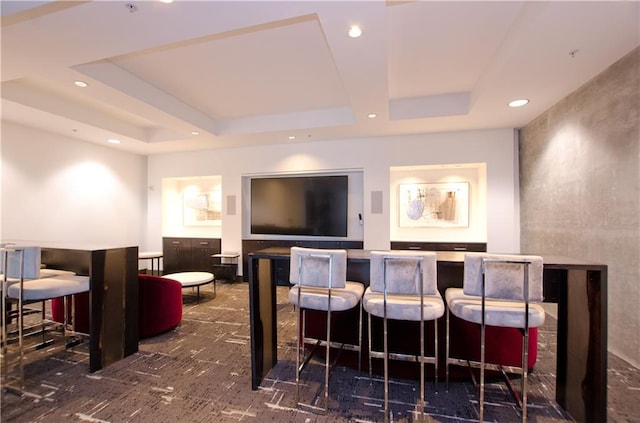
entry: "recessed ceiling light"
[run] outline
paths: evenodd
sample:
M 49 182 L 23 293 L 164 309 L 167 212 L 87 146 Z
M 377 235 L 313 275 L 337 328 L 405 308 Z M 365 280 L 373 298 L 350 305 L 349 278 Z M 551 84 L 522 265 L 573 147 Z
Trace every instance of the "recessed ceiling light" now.
M 368 118 L 373 119 L 377 117 L 377 114 L 373 113 L 369 113 L 368 116 Z
M 289 140 L 293 140 L 297 137 L 293 136 L 289 136 L 288 138 Z
M 527 99 L 518 99 L 510 102 L 509 102 L 508 106 L 511 107 L 520 107 L 525 105 L 529 103 L 529 100 Z
M 160 0 L 161 2 L 166 3 L 168 4 L 173 2 L 173 0 Z
M 108 142 L 112 144 L 120 144 L 121 142 L 120 140 L 116 139 L 108 139 Z
M 74 84 L 79 87 L 84 88 L 88 86 L 88 84 L 86 82 L 78 80 L 79 81 L 75 81 Z
M 352 25 L 349 30 L 348 33 L 348 35 L 352 38 L 357 38 L 361 36 L 362 32 L 361 28 L 357 25 Z
M 194 135 L 199 135 L 199 132 L 197 131 L 192 131 L 191 134 Z

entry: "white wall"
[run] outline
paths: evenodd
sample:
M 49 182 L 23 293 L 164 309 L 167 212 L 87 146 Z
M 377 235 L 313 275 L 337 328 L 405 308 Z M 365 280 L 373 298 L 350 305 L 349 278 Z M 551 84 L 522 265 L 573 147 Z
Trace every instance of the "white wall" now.
M 385 249 L 390 247 L 390 167 L 395 166 L 413 166 L 458 163 L 486 163 L 487 197 L 487 242 L 489 252 L 519 252 L 519 206 L 517 202 L 518 180 L 514 159 L 518 155 L 513 129 L 490 130 L 388 137 L 380 138 L 297 143 L 293 142 L 275 146 L 218 150 L 151 156 L 148 162 L 149 199 L 148 203 L 147 236 L 143 243 L 151 250 L 161 250 L 162 230 L 161 186 L 163 178 L 221 175 L 223 192 L 222 239 L 222 250 L 241 251 L 242 231 L 242 213 L 226 215 L 228 195 L 237 200 L 236 210 L 242 210 L 242 176 L 286 172 L 315 172 L 357 170 L 363 171 L 364 225 L 364 249 Z M 383 191 L 383 214 L 371 214 L 371 191 Z
M 1 170 L 2 174 L 1 230 L 3 240 L 84 248 L 97 248 L 139 245 L 146 227 L 143 221 L 146 204 L 146 158 L 52 134 L 14 124 L 2 122 Z
M 390 168 L 396 166 L 414 166 L 456 163 L 487 163 L 487 242 L 489 251 L 518 252 L 519 229 L 516 225 L 519 211 L 516 195 L 518 183 L 514 165 L 514 134 L 511 129 L 476 131 L 319 142 L 289 143 L 275 146 L 202 151 L 149 157 L 146 170 L 145 158 L 104 147 L 3 122 L 2 145 L 2 172 L 1 231 L 3 240 L 35 241 L 76 246 L 96 246 L 139 245 L 142 250 L 162 251 L 162 183 L 164 178 L 220 175 L 222 183 L 222 225 L 220 230 L 224 251 L 241 251 L 242 231 L 242 176 L 289 172 L 361 171 L 363 176 L 363 242 L 366 249 L 389 249 L 390 232 Z M 383 192 L 383 213 L 371 214 L 371 191 Z M 236 199 L 236 215 L 228 215 L 226 202 L 230 196 Z

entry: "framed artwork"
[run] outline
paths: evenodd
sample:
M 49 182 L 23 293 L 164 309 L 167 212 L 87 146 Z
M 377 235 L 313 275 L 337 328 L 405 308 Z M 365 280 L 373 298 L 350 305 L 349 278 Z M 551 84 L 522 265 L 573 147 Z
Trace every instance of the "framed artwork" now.
M 221 190 L 216 190 L 203 193 L 184 193 L 184 203 L 183 212 L 184 226 L 212 226 L 221 225 L 222 202 L 221 195 Z
M 399 227 L 469 227 L 469 185 L 466 181 L 457 183 L 422 183 L 400 184 L 398 197 L 399 205 Z

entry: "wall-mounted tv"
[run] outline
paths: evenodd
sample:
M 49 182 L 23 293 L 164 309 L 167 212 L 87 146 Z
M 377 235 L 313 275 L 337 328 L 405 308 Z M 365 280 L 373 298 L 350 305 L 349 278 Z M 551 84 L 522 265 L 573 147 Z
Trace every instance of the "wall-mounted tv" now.
M 251 234 L 268 235 L 291 235 L 347 237 L 348 191 L 348 175 L 321 175 L 314 176 L 270 177 L 251 179 Z

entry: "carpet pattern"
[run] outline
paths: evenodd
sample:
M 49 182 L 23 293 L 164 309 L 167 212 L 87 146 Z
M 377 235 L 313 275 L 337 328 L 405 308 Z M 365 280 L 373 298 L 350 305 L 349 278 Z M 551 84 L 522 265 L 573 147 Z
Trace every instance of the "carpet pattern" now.
M 164 423 L 190 422 L 367 422 L 383 420 L 383 385 L 380 379 L 369 380 L 366 368 L 361 373 L 349 367 L 337 366 L 332 373 L 328 414 L 318 414 L 309 409 L 295 407 L 295 312 L 286 299 L 287 288 L 278 287 L 278 364 L 267 376 L 258 390 L 251 390 L 248 288 L 246 283 L 218 284 L 215 298 L 212 290 L 202 289 L 200 304 L 196 303 L 195 293 L 185 290 L 183 321 L 177 328 L 166 333 L 140 342 L 139 352 L 95 373 L 88 373 L 88 356 L 86 344 L 76 347 L 72 351 L 59 348 L 32 352 L 28 356 L 26 371 L 26 393 L 22 396 L 3 392 L 0 414 L 1 422 L 111 422 L 141 422 Z M 528 415 L 531 422 L 558 422 L 571 421 L 555 403 L 555 322 L 551 321 L 540 330 L 538 363 L 529 380 L 530 386 Z M 425 422 L 458 422 L 477 421 L 477 398 L 471 381 L 465 379 L 451 383 L 448 393 L 442 380 L 436 393 L 432 381 L 427 382 Z M 610 354 L 609 365 L 608 420 L 614 422 L 640 422 L 640 371 Z M 390 387 L 392 421 L 407 422 L 420 420 L 415 405 L 419 396 L 419 380 L 395 378 Z M 487 388 L 485 419 L 489 421 L 510 422 L 519 420 L 520 414 L 503 382 L 497 380 Z M 321 363 L 314 360 L 309 364 L 300 396 L 301 401 L 313 402 L 322 390 L 323 374 Z

